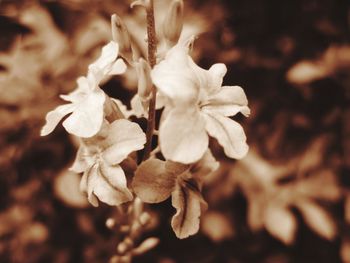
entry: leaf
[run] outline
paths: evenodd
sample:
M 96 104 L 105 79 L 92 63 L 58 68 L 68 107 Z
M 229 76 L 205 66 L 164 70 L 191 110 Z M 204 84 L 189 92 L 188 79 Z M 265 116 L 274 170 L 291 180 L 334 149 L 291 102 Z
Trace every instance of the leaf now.
M 287 245 L 291 245 L 294 241 L 297 225 L 295 217 L 286 207 L 282 207 L 274 205 L 270 205 L 266 211 L 265 216 L 265 226 L 269 233 Z
M 185 164 L 193 163 L 201 159 L 208 147 L 209 140 L 205 130 L 205 123 L 203 118 L 199 113 L 197 109 L 189 108 L 173 108 L 168 114 L 165 120 L 161 123 L 159 133 L 159 142 L 161 150 L 166 159 Z
M 158 203 L 163 201 L 167 199 L 171 194 L 174 189 L 176 180 L 177 174 L 170 170 L 166 166 L 166 162 L 156 159 L 148 159 L 142 163 L 138 168 L 135 173 L 135 177 L 133 178 L 132 187 L 136 194 L 143 202 L 150 203 Z
M 247 153 L 249 148 L 246 142 L 246 137 L 243 128 L 236 122 L 226 117 L 222 116 L 218 114 L 214 114 L 210 113 L 211 114 L 204 114 L 206 122 L 206 129 L 209 134 L 213 137 L 217 139 L 218 143 L 223 147 L 226 155 L 231 158 L 240 159 L 244 157 Z
M 172 204 L 175 209 L 176 207 L 176 213 L 173 217 L 171 223 L 173 229 L 177 237 L 181 239 L 186 238 L 197 233 L 199 229 L 201 212 L 204 207 L 205 203 L 201 197 L 200 193 L 197 193 L 179 185 L 177 185 L 175 190 L 172 195 Z
M 333 219 L 327 211 L 312 201 L 310 200 L 304 199 L 296 204 L 300 210 L 307 225 L 320 236 L 328 240 L 332 240 L 336 236 L 337 230 L 336 224 Z

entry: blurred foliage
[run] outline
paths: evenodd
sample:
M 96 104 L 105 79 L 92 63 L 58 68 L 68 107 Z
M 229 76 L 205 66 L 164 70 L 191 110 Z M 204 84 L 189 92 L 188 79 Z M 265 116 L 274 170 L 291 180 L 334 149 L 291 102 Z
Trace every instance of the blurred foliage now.
M 243 121 L 251 149 L 246 158 L 236 162 L 225 159 L 218 146 L 214 154 L 222 162 L 220 170 L 207 178 L 204 194 L 210 209 L 203 215 L 201 233 L 186 240 L 177 240 L 169 228 L 169 221 L 173 212 L 168 202 L 150 207 L 153 220 L 149 230 L 150 235 L 160 237 L 161 243 L 153 250 L 135 258 L 136 262 L 350 262 L 350 107 L 350 4 L 347 0 L 245 1 L 194 0 L 185 2 L 185 32 L 200 34 L 194 48 L 194 55 L 201 66 L 208 66 L 216 62 L 225 62 L 229 70 L 223 83 L 234 83 L 244 88 L 250 101 L 252 116 Z M 76 149 L 75 141 L 59 130 L 47 138 L 40 138 L 39 134 L 46 112 L 59 104 L 58 94 L 66 93 L 74 88 L 76 78 L 84 73 L 88 64 L 98 55 L 100 46 L 110 40 L 109 17 L 114 12 L 123 18 L 137 42 L 145 41 L 144 15 L 137 10 L 130 10 L 128 1 L 103 0 L 16 1 L 4 0 L 0 2 L 0 197 L 0 262 L 106 262 L 113 255 L 122 232 L 123 218 L 120 211 L 106 206 L 92 209 L 78 191 L 78 176 L 65 172 L 72 162 Z M 123 78 L 110 80 L 103 87 L 107 93 L 128 103 L 135 91 L 135 74 L 131 69 Z M 160 21 L 168 2 L 158 0 L 156 21 Z M 107 229 L 106 218 L 114 218 L 117 222 Z

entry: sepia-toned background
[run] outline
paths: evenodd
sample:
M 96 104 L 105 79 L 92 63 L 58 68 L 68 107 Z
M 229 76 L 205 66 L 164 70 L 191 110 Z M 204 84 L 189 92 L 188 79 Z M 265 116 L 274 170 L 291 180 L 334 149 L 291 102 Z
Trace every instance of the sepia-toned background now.
M 221 161 L 220 169 L 208 177 L 204 189 L 204 196 L 209 205 L 208 211 L 202 215 L 200 233 L 185 240 L 178 240 L 168 224 L 174 211 L 169 201 L 147 207 L 153 219 L 144 236 L 157 236 L 162 241 L 155 249 L 134 259 L 134 262 L 184 263 L 227 262 L 233 263 L 350 262 L 350 24 L 350 2 L 346 0 L 229 0 L 185 0 L 185 33 L 198 35 L 192 54 L 198 64 L 206 69 L 216 62 L 224 62 L 229 69 L 223 85 L 239 85 L 245 89 L 252 113 L 249 118 L 237 117 L 245 128 L 250 148 L 248 155 L 241 161 L 227 160 L 215 140 L 211 141 L 215 156 Z M 143 43 L 145 35 L 143 10 L 129 8 L 130 2 L 126 0 L 1 0 L 0 5 L 0 262 L 36 263 L 93 262 L 107 262 L 114 253 L 119 238 L 116 232 L 106 227 L 106 218 L 118 216 L 116 209 L 102 204 L 94 209 L 79 191 L 80 176 L 67 171 L 74 159 L 77 146 L 75 139 L 66 134 L 61 126 L 46 138 L 39 135 L 46 113 L 61 103 L 58 95 L 74 90 L 76 78 L 86 73 L 87 67 L 99 54 L 101 46 L 110 40 L 110 15 L 116 13 L 124 20 L 136 42 Z M 125 75 L 111 80 L 102 87 L 109 95 L 120 99 L 127 105 L 136 91 L 136 73 L 130 69 Z M 169 0 L 156 0 L 156 21 L 159 25 L 169 5 Z M 138 120 L 144 127 L 145 121 Z

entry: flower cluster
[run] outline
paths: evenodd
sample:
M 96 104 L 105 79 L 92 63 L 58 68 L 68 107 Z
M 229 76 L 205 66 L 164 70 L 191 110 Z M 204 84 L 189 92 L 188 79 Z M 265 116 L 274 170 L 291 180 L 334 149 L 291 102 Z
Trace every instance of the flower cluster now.
M 209 148 L 209 137 L 215 138 L 229 158 L 239 159 L 245 156 L 248 150 L 245 134 L 242 127 L 229 117 L 241 113 L 247 117 L 250 112 L 246 95 L 240 86 L 222 86 L 224 76 L 228 70 L 224 64 L 215 64 L 207 70 L 200 67 L 191 59 L 190 51 L 195 37 L 185 40 L 181 39 L 183 1 L 175 0 L 171 5 L 168 14 L 165 18 L 162 37 L 158 42 L 160 51 L 157 56 L 153 53 L 155 65 L 138 56 L 127 30 L 121 19 L 115 15 L 112 16 L 112 30 L 113 40 L 103 47 L 101 56 L 89 66 L 87 76 L 81 77 L 77 80 L 78 87 L 69 94 L 60 97 L 69 103 L 59 106 L 47 114 L 46 123 L 41 132 L 43 136 L 51 133 L 64 117 L 63 126 L 69 133 L 79 137 L 81 142 L 76 159 L 71 169 L 78 173 L 82 173 L 81 190 L 85 192 L 91 204 L 98 207 L 99 200 L 113 207 L 133 200 L 135 195 L 147 203 L 156 203 L 164 201 L 171 196 L 172 204 L 176 211 L 171 223 L 177 237 L 184 238 L 196 233 L 199 228 L 199 220 L 201 213 L 207 206 L 201 194 L 204 177 L 218 168 L 219 164 L 215 159 Z M 108 97 L 99 86 L 108 77 L 124 73 L 127 67 L 123 59 L 133 68 L 138 78 L 137 93 L 131 102 L 132 109 L 127 111 L 120 101 Z M 143 149 L 145 144 L 152 147 L 154 116 L 155 109 L 162 109 L 158 133 L 158 146 L 154 151 L 160 150 L 160 154 L 152 154 L 149 159 L 146 146 L 143 154 L 147 157 L 140 163 L 132 153 Z M 136 166 L 128 182 L 121 164 L 126 159 L 132 159 Z M 131 114 L 139 118 L 148 118 L 147 137 L 139 125 L 127 119 Z M 149 11 L 153 8 L 152 1 L 137 1 L 133 4 L 145 6 L 148 15 L 154 13 Z M 148 44 L 156 43 L 155 39 L 149 39 Z M 119 49 L 123 58 L 118 58 Z M 150 22 L 149 27 L 155 26 Z

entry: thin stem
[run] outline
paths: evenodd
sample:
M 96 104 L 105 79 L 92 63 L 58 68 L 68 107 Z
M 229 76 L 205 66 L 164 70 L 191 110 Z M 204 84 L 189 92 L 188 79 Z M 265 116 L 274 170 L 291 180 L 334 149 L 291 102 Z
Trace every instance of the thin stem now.
M 148 61 L 152 69 L 156 65 L 156 41 L 157 43 L 156 37 L 155 26 L 154 13 L 153 0 L 150 0 L 149 6 L 146 8 L 147 16 L 147 24 L 148 46 Z M 152 142 L 155 124 L 155 116 L 156 94 L 156 89 L 153 84 L 151 92 L 151 99 L 149 105 L 148 119 L 146 135 L 147 140 L 144 152 L 143 161 L 149 158 L 152 147 Z

